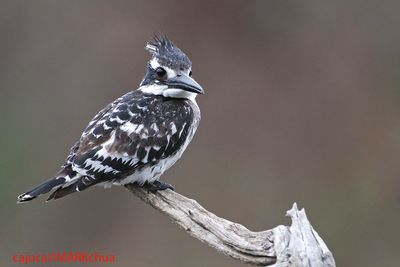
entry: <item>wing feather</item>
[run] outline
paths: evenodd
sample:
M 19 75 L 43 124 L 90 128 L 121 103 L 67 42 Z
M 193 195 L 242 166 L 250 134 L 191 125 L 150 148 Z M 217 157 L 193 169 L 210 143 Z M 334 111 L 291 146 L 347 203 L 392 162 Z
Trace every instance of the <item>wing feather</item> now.
M 193 110 L 186 100 L 174 99 L 168 99 L 151 95 L 146 95 L 139 91 L 133 91 L 123 96 L 107 106 L 96 115 L 86 128 L 80 139 L 72 148 L 66 164 L 71 164 L 72 168 L 82 176 L 90 176 L 98 181 L 113 180 L 123 178 L 131 174 L 138 168 L 148 164 L 152 164 L 177 152 L 185 142 L 189 129 L 193 122 L 194 118 Z

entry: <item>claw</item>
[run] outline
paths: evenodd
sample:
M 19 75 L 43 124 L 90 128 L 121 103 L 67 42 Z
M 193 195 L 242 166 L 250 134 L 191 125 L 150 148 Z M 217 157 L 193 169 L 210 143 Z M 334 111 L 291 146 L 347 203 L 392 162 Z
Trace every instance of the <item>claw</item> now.
M 145 186 L 150 192 L 154 193 L 160 190 L 164 190 L 169 189 L 174 190 L 174 187 L 170 184 L 163 182 L 159 181 L 155 181 L 152 183 L 146 183 Z

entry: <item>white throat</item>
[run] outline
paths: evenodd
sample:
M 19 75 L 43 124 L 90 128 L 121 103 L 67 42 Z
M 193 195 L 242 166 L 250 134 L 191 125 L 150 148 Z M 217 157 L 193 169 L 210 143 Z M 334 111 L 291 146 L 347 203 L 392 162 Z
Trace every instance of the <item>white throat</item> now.
M 177 88 L 169 88 L 165 85 L 157 84 L 154 84 L 150 85 L 146 85 L 140 86 L 138 90 L 142 91 L 144 93 L 156 95 L 161 95 L 165 97 L 178 98 L 185 98 L 190 100 L 195 103 L 197 103 L 195 99 L 197 95 L 196 93 L 190 92 Z

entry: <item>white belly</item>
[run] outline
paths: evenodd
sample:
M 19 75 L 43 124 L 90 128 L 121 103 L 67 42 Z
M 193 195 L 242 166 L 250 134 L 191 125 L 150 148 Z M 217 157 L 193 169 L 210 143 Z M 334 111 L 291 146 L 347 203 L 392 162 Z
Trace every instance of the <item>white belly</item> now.
M 145 166 L 139 170 L 135 171 L 134 173 L 127 177 L 123 179 L 116 181 L 112 182 L 113 185 L 123 185 L 131 183 L 137 183 L 141 185 L 147 182 L 151 183 L 159 179 L 161 175 L 173 165 L 175 164 L 177 160 L 181 157 L 183 153 L 186 149 L 188 145 L 191 141 L 197 128 L 198 123 L 195 123 L 193 127 L 190 130 L 187 139 L 180 149 L 176 153 L 169 157 L 158 161 L 155 165 L 149 166 Z M 105 188 L 111 186 L 110 182 L 107 184 L 103 184 Z

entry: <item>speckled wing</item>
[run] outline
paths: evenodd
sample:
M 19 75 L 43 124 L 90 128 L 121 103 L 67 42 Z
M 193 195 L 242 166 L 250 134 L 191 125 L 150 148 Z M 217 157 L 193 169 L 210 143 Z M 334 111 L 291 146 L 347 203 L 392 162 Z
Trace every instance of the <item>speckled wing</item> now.
M 178 151 L 183 145 L 194 121 L 194 111 L 188 100 L 167 98 L 144 94 L 140 91 L 132 91 L 112 103 L 99 112 L 88 125 L 80 139 L 71 150 L 66 164 L 71 165 L 73 170 L 85 178 L 84 184 L 88 186 L 97 183 L 107 181 L 113 181 L 124 178 L 133 173 L 137 169 L 150 164 L 156 164 L 159 160 L 169 157 Z

